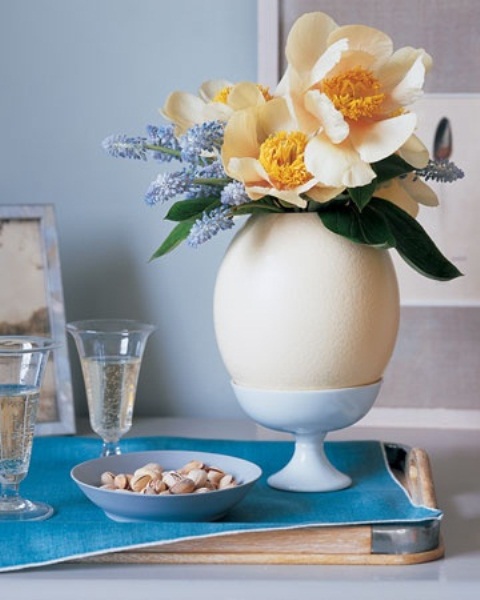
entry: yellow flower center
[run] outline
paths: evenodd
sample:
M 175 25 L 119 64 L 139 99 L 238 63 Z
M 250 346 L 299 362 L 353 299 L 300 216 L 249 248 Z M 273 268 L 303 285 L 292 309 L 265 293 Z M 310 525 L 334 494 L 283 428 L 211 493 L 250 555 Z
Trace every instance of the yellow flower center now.
M 313 176 L 306 168 L 304 161 L 304 154 L 306 145 L 308 140 L 306 135 L 302 132 L 297 131 L 291 132 L 280 131 L 268 137 L 260 146 L 259 161 L 262 166 L 268 174 L 274 186 L 278 189 L 290 189 L 295 188 L 309 181 Z
M 217 102 L 226 104 L 228 100 L 228 97 L 232 88 L 232 86 L 226 86 L 217 92 L 213 99 L 213 102 Z
M 385 99 L 385 94 L 380 92 L 380 84 L 371 71 L 369 71 L 361 67 L 356 67 L 331 78 L 324 80 L 321 85 L 321 89 L 330 99 L 333 103 L 336 109 L 342 113 L 345 118 L 356 121 L 366 118 L 373 118 L 381 112 L 382 106 Z
M 264 98 L 267 102 L 273 99 L 273 97 L 270 93 L 269 88 L 268 86 L 264 86 L 260 84 L 256 84 L 258 89 L 262 94 Z
M 213 102 L 217 102 L 227 104 L 229 95 L 233 87 L 234 86 L 226 86 L 217 92 L 217 93 L 213 99 Z M 270 93 L 268 87 L 258 84 L 257 83 L 257 88 L 262 94 L 265 100 L 268 101 L 274 97 Z

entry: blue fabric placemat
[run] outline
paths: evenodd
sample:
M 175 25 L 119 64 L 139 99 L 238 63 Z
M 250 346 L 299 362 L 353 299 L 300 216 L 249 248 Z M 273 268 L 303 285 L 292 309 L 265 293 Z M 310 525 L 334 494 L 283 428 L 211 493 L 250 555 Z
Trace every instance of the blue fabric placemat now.
M 414 505 L 390 472 L 382 443 L 377 441 L 327 442 L 325 446 L 327 455 L 335 466 L 352 477 L 353 485 L 345 490 L 326 493 L 297 493 L 271 489 L 266 482 L 267 477 L 285 465 L 293 452 L 293 443 L 280 441 L 241 441 L 162 437 L 129 438 L 122 441 L 122 452 L 153 450 L 190 450 L 228 454 L 252 461 L 262 467 L 263 475 L 250 493 L 220 521 L 208 523 L 119 523 L 111 520 L 85 497 L 70 477 L 70 471 L 77 463 L 99 457 L 101 443 L 98 439 L 76 437 L 47 437 L 35 439 L 30 470 L 20 489 L 25 498 L 47 502 L 55 508 L 55 514 L 49 519 L 41 522 L 0 524 L 0 572 L 49 564 L 114 551 L 143 547 L 182 539 L 245 531 L 317 526 L 399 522 L 412 523 L 442 518 L 441 511 Z

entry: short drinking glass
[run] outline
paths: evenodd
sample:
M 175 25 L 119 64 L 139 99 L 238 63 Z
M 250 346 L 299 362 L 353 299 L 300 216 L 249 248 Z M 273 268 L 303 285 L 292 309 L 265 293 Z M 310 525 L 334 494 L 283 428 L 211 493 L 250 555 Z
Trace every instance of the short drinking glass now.
M 81 364 L 85 385 L 91 428 L 103 439 L 102 456 L 121 454 L 119 440 L 131 427 L 139 373 L 144 349 L 149 336 L 156 328 L 152 325 L 125 319 L 94 319 L 71 322 L 67 324 L 67 329 L 75 341 Z
M 0 336 L 0 522 L 9 521 L 43 520 L 53 515 L 53 508 L 47 504 L 23 499 L 19 493 L 19 484 L 28 474 L 41 387 L 49 353 L 56 345 L 51 339 L 33 336 Z

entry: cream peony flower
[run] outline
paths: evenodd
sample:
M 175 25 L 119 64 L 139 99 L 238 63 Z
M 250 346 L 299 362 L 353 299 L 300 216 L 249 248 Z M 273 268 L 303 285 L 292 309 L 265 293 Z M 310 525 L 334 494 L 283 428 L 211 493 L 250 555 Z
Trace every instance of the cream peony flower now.
M 286 52 L 288 67 L 274 95 L 289 96 L 301 129 L 312 135 L 305 152 L 305 163 L 308 169 L 327 185 L 353 187 L 366 185 L 376 176 L 370 165 L 395 153 L 410 140 L 416 127 L 416 115 L 404 109 L 422 94 L 425 73 L 431 64 L 431 57 L 422 49 L 404 48 L 394 52 L 391 39 L 379 30 L 359 25 L 340 27 L 327 15 L 318 12 L 303 15 L 294 24 L 287 40 Z
M 163 116 L 176 125 L 176 135 L 180 135 L 194 125 L 216 120 L 227 121 L 235 111 L 265 103 L 272 98 L 267 88 L 250 82 L 242 82 L 233 84 L 225 80 L 210 80 L 201 85 L 198 96 L 189 93 L 177 91 L 170 94 L 160 112 Z
M 374 196 L 389 201 L 398 206 L 414 218 L 418 215 L 419 209 L 418 203 L 428 206 L 438 206 L 438 198 L 434 191 L 424 182 L 413 173 L 409 173 L 408 175 L 395 178 L 376 188 Z
M 294 206 L 305 208 L 307 203 L 301 194 L 306 194 L 309 198 L 318 202 L 328 201 L 342 192 L 343 188 L 326 186 L 307 169 L 304 159 L 305 149 L 309 140 L 308 135 L 300 129 L 284 98 L 277 98 L 260 106 L 236 112 L 231 116 L 225 130 L 224 143 L 222 149 L 222 159 L 226 173 L 231 177 L 243 183 L 250 198 L 256 200 L 268 195 Z
M 419 209 L 418 203 L 427 206 L 436 206 L 439 204 L 437 196 L 433 189 L 431 188 L 414 173 L 412 172 L 407 175 L 395 178 L 388 181 L 377 187 L 374 195 L 379 198 L 387 200 L 395 204 L 401 208 L 414 218 L 418 215 Z M 417 136 L 412 135 L 398 151 L 399 156 L 417 169 L 422 169 L 427 165 L 429 158 L 429 151 Z

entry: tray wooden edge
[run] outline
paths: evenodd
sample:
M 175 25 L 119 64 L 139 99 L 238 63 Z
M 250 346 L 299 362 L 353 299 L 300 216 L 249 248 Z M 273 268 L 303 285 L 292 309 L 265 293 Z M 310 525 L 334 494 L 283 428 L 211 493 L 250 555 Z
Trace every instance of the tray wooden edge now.
M 151 564 L 251 564 L 304 565 L 413 565 L 438 560 L 445 556 L 445 547 L 441 534 L 436 547 L 425 551 L 408 553 L 388 554 L 372 552 L 372 526 L 357 526 L 304 528 L 258 532 L 244 532 L 156 545 L 148 548 L 113 552 L 80 559 L 74 562 L 95 563 Z M 419 447 L 407 450 L 404 471 L 400 480 L 414 503 L 437 509 L 437 504 L 430 462 L 427 452 Z M 283 547 L 284 551 L 275 551 L 279 547 Z M 300 537 L 302 542 L 296 543 Z
M 185 552 L 157 552 L 129 551 L 107 554 L 85 559 L 81 559 L 76 562 L 86 562 L 122 564 L 164 564 L 168 565 L 183 564 L 229 564 L 296 565 L 380 565 L 401 566 L 418 564 L 435 561 L 444 557 L 445 549 L 442 541 L 437 548 L 424 552 L 408 554 L 368 554 L 346 553 L 339 554 L 329 553 L 271 553 L 259 552 L 243 553 L 231 552 L 227 553 L 197 552 L 193 553 Z

